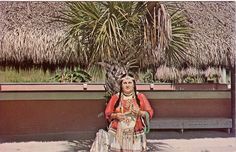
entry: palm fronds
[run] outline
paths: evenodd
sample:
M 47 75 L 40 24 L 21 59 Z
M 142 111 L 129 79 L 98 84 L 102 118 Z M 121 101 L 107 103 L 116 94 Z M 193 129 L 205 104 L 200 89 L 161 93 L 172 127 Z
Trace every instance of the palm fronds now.
M 90 56 L 89 62 L 93 63 L 104 60 L 107 61 L 118 56 L 124 53 L 122 46 L 124 45 L 128 46 L 130 50 L 135 50 L 131 44 L 126 41 L 130 39 L 128 34 L 136 28 L 140 12 L 136 11 L 140 8 L 137 2 L 134 6 L 132 2 L 96 2 L 71 2 L 67 4 L 68 9 L 62 13 L 63 15 L 58 18 L 58 21 L 68 24 L 68 30 L 67 34 L 65 38 L 65 45 L 72 43 L 76 43 L 77 48 L 73 48 L 80 54 L 84 55 L 85 62 L 88 60 L 86 56 Z

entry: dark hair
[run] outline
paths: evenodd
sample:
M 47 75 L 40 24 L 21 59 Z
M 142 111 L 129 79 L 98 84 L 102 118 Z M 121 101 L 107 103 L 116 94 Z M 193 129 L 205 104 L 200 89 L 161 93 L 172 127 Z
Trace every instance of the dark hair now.
M 123 80 L 120 81 L 120 86 L 119 97 L 115 104 L 114 109 L 115 109 L 119 106 L 122 92 L 122 84 Z M 140 105 L 140 101 L 137 95 L 136 90 L 136 84 L 135 80 L 132 80 L 134 84 L 134 88 L 135 98 L 138 105 L 139 107 Z M 120 77 L 123 78 L 126 76 L 134 77 L 132 74 L 128 73 L 129 74 L 124 74 Z

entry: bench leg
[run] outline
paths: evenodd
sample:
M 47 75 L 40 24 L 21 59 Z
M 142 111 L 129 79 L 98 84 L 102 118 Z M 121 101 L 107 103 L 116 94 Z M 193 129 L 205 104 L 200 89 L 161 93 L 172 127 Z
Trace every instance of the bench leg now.
M 229 134 L 231 133 L 231 129 L 229 128 L 227 128 L 228 135 Z
M 183 134 L 184 130 L 183 128 L 179 131 L 181 131 L 181 134 Z

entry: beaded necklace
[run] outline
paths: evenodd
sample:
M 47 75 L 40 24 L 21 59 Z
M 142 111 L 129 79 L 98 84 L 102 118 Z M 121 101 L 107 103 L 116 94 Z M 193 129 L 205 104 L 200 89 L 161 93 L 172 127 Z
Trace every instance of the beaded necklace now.
M 134 92 L 129 93 L 131 94 L 126 94 L 122 93 L 121 95 L 122 101 L 126 101 L 125 107 L 124 105 L 123 107 L 123 103 L 121 101 L 120 104 L 120 108 L 122 109 L 120 109 L 123 114 L 124 112 L 124 107 L 127 109 L 128 109 L 129 112 L 131 112 L 134 106 L 133 101 L 135 99 Z

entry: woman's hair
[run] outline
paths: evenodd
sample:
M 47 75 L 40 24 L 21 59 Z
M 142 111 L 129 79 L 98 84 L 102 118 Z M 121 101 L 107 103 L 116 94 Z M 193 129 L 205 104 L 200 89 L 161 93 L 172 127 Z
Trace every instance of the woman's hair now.
M 133 78 L 134 76 L 132 74 L 128 73 L 129 74 L 123 74 L 120 79 L 121 79 L 120 84 L 120 88 L 118 100 L 116 102 L 114 108 L 115 109 L 119 106 L 122 92 L 122 82 L 123 82 L 122 78 L 126 77 L 124 76 L 129 76 Z M 136 101 L 138 105 L 139 107 L 140 105 L 140 101 L 137 95 L 136 90 L 136 84 L 135 80 L 132 80 L 134 85 L 134 92 Z

